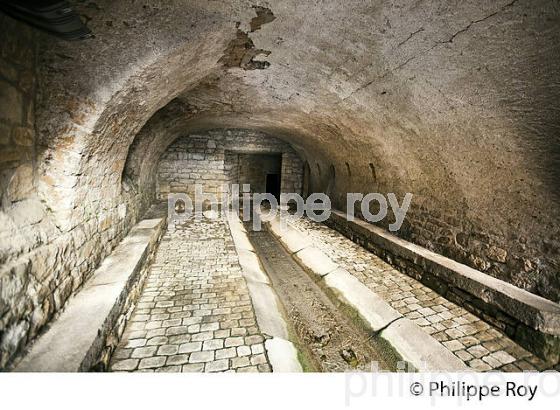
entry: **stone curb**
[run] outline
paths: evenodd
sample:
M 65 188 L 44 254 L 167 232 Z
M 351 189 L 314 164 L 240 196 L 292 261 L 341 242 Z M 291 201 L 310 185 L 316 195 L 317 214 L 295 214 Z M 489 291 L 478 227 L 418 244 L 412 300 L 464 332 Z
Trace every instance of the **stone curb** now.
M 280 338 L 274 337 L 265 341 L 265 347 L 267 351 L 268 357 L 274 372 L 290 372 L 288 373 L 302 372 L 302 368 L 297 358 L 297 350 L 291 341 Z
M 387 341 L 396 352 L 405 360 L 410 363 L 419 371 L 456 371 L 465 371 L 469 368 L 450 351 L 408 319 L 404 317 L 380 297 L 348 272 L 332 261 L 325 253 L 314 247 L 310 245 L 294 254 L 295 259 L 308 271 L 317 275 L 342 303 L 353 308 L 370 328 L 374 332 Z M 299 232 L 288 224 L 280 229 L 280 223 L 276 221 L 263 221 L 264 227 L 273 227 L 272 232 L 286 248 L 290 249 L 286 241 L 297 241 L 296 237 Z M 321 261 L 311 260 L 320 257 Z
M 324 277 L 324 282 L 344 304 L 350 306 L 356 310 L 361 317 L 369 326 L 374 332 L 378 332 L 389 325 L 396 320 L 404 317 L 401 314 L 391 307 L 381 298 L 364 285 L 356 278 L 344 269 L 339 268 Z
M 33 343 L 28 353 L 14 368 L 14 372 L 68 372 L 89 371 L 98 361 L 106 344 L 106 340 L 127 308 L 128 296 L 132 287 L 136 285 L 147 258 L 151 254 L 165 229 L 165 217 L 141 221 L 131 229 L 129 233 L 103 262 L 79 292 L 69 300 L 60 316 L 53 321 L 49 329 Z
M 277 297 L 271 286 L 263 283 L 257 283 L 247 280 L 247 284 L 255 312 L 256 317 L 259 327 L 263 333 L 270 336 L 288 339 L 288 332 L 286 323 L 281 314 Z
M 387 340 L 399 355 L 406 361 L 412 364 L 418 371 L 427 372 L 456 372 L 473 371 L 462 361 L 449 350 L 443 346 L 410 320 L 407 318 L 403 317 L 391 323 L 391 324 L 381 331 L 380 335 L 383 339 Z
M 297 356 L 297 350 L 289 338 L 288 327 L 280 309 L 280 304 L 277 296 L 270 284 L 268 276 L 262 268 L 247 235 L 246 231 L 238 217 L 234 212 L 227 212 L 227 219 L 244 277 L 246 281 L 258 324 L 261 331 L 272 338 L 265 341 L 265 346 L 272 368 L 273 372 L 303 372 Z
M 560 304 L 531 293 L 512 284 L 496 278 L 405 240 L 379 227 L 358 219 L 350 221 L 345 213 L 333 209 L 330 218 L 324 223 L 372 252 L 392 265 L 399 266 L 402 271 L 434 290 L 439 294 L 469 311 L 479 317 L 483 316 L 486 321 L 500 329 L 521 346 L 548 361 L 557 363 L 560 359 Z

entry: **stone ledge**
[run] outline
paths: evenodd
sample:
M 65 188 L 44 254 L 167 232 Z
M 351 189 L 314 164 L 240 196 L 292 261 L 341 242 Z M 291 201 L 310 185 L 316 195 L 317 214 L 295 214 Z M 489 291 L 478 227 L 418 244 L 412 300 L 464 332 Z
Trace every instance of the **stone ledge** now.
M 404 317 L 375 293 L 348 272 L 337 265 L 324 253 L 311 245 L 293 255 L 297 261 L 309 272 L 316 275 L 320 281 L 332 291 L 339 301 L 355 310 L 363 321 L 369 326 L 372 331 L 387 341 L 392 348 L 405 360 L 412 364 L 418 371 L 467 371 L 468 367 L 450 351 L 408 319 Z M 278 220 L 262 221 L 280 241 L 284 247 L 290 250 L 294 246 L 289 246 L 288 241 L 300 242 L 297 238 L 301 233 L 289 225 L 281 227 Z M 295 257 L 303 251 L 307 252 L 307 258 Z M 311 260 L 315 257 L 322 260 Z
M 394 350 L 406 361 L 412 364 L 417 370 L 429 372 L 440 371 L 465 371 L 469 368 L 450 351 L 431 336 L 426 333 L 417 325 L 403 316 L 356 278 L 344 269 L 339 269 L 326 275 L 323 279 L 325 283 L 343 303 L 353 308 L 375 333 L 387 341 Z
M 248 280 L 247 285 L 255 313 L 256 318 L 260 329 L 265 335 L 284 339 L 288 339 L 289 336 L 286 322 L 281 314 L 279 304 L 275 293 L 271 286 L 263 283 L 256 283 Z
M 325 253 L 315 247 L 309 246 L 292 255 L 301 264 L 308 267 L 308 270 L 322 277 L 338 269 L 339 266 L 333 262 Z M 286 248 L 288 248 L 288 242 L 285 241 L 285 237 L 279 238 Z
M 343 212 L 333 210 L 327 224 L 391 263 L 396 263 L 407 272 L 431 288 L 437 287 L 436 291 L 486 319 L 503 330 L 514 340 L 541 357 L 557 362 L 560 354 L 560 305 L 448 258 L 411 243 L 367 222 L 357 219 L 349 221 Z
M 82 290 L 69 300 L 68 304 L 58 318 L 54 320 L 47 331 L 33 344 L 28 352 L 12 371 L 18 372 L 67 372 L 88 371 L 97 366 L 108 339 L 121 317 L 127 310 L 128 295 L 139 279 L 139 275 L 147 258 L 155 249 L 165 227 L 165 218 L 144 219 L 133 227 L 129 233 L 97 269 L 91 279 L 87 281 Z

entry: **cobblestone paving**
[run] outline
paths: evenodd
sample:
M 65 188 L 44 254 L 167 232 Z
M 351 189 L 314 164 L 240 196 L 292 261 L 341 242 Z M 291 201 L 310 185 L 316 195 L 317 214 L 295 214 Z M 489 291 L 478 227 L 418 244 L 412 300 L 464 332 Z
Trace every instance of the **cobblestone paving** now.
M 184 225 L 170 226 L 163 238 L 150 271 L 141 297 L 126 329 L 122 340 L 112 358 L 111 371 L 214 372 L 270 372 L 271 368 L 264 347 L 264 337 L 259 331 L 246 284 L 241 272 L 232 238 L 226 221 L 220 218 L 213 220 L 204 218 L 199 221 L 189 220 Z
M 331 258 L 384 299 L 395 309 L 418 325 L 427 333 L 431 335 L 470 367 L 479 371 L 499 370 L 506 371 L 544 370 L 548 367 L 546 363 L 518 345 L 498 330 L 461 307 L 449 301 L 411 277 L 398 271 L 373 254 L 327 226 L 303 218 L 292 223 L 295 228 L 312 236 L 313 244 L 328 254 Z

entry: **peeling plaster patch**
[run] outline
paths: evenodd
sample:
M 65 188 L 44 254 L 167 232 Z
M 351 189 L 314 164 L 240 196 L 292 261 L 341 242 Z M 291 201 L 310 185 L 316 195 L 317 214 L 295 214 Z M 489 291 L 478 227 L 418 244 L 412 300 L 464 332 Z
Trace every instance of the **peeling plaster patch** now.
M 260 55 L 268 56 L 271 52 L 267 50 L 257 49 L 247 33 L 237 29 L 236 38 L 229 43 L 223 57 L 218 61 L 228 68 L 239 67 L 245 70 L 265 69 L 270 66 L 270 62 L 264 61 L 254 60 L 254 58 Z
M 250 23 L 250 32 L 254 32 L 260 29 L 264 25 L 269 23 L 275 20 L 276 18 L 270 9 L 265 7 L 257 6 L 253 6 L 257 15 L 257 16 L 252 19 Z
M 256 48 L 252 40 L 247 33 L 239 29 L 240 23 L 235 26 L 238 27 L 236 38 L 229 43 L 224 55 L 219 61 L 229 68 L 239 67 L 245 70 L 267 69 L 270 65 L 268 61 L 254 60 L 257 56 L 262 55 L 266 56 L 270 55 L 271 51 Z M 257 16 L 252 19 L 250 23 L 250 33 L 260 29 L 264 25 L 276 19 L 276 18 L 270 9 L 259 6 L 253 6 Z

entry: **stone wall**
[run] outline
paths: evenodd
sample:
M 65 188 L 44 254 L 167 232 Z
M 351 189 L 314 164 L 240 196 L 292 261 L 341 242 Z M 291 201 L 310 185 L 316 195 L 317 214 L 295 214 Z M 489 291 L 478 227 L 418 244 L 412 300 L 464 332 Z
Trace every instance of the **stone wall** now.
M 405 239 L 497 278 L 556 302 L 560 302 L 560 277 L 557 273 L 559 267 L 560 243 L 557 238 L 546 238 L 546 236 L 531 236 L 518 232 L 505 236 L 499 226 L 483 228 L 481 220 L 486 216 L 470 212 L 467 208 L 455 211 L 441 209 L 439 205 L 424 197 L 413 192 L 412 200 L 401 228 L 395 234 Z M 387 218 L 375 224 L 386 229 L 395 219 L 389 206 Z M 372 201 L 370 210 L 374 215 L 379 209 L 377 201 Z M 346 204 L 341 200 L 334 202 L 339 209 L 345 209 Z M 358 204 L 356 204 L 355 215 L 363 219 Z M 398 201 L 402 203 L 405 193 L 396 193 Z
M 296 193 L 303 194 L 303 164 L 297 154 L 292 150 L 282 153 L 282 167 L 281 172 L 282 176 L 281 185 L 281 192 L 290 193 Z
M 27 199 L 33 189 L 33 162 L 35 158 L 34 101 L 35 97 L 36 61 L 35 33 L 30 29 L 16 23 L 12 20 L 0 14 L 0 26 L 8 27 L 9 37 L 3 38 L 0 47 L 0 188 L 2 208 L 6 209 L 14 203 Z
M 0 105 L 0 180 L 2 200 L 0 220 L 0 367 L 33 338 L 126 232 L 154 195 L 155 168 L 162 152 L 177 136 L 224 128 L 253 129 L 281 137 L 309 162 L 311 191 L 323 191 L 329 186 L 329 166 L 336 168 L 336 182 L 331 186 L 337 207 L 343 209 L 345 192 L 414 193 L 413 206 L 399 235 L 554 301 L 560 300 L 560 215 L 558 114 L 556 108 L 560 99 L 557 74 L 560 54 L 549 52 L 560 42 L 555 1 L 495 2 L 465 1 L 447 8 L 444 1 L 429 1 L 422 7 L 381 2 L 374 7 L 360 0 L 349 0 L 345 15 L 335 0 L 328 0 L 325 7 L 301 9 L 299 1 L 282 0 L 269 7 L 278 18 L 254 32 L 245 32 L 248 40 L 239 47 L 238 36 L 255 17 L 255 9 L 238 0 L 219 2 L 166 2 L 166 7 L 149 7 L 139 2 L 104 2 L 102 8 L 76 2 L 78 14 L 86 15 L 95 37 L 83 42 L 63 42 L 50 37 L 37 46 L 33 39 L 43 35 L 0 15 Z M 240 52 L 248 54 L 263 49 L 270 67 L 261 70 L 220 65 Z M 301 30 L 302 22 L 322 30 Z M 233 165 L 227 177 L 236 179 Z M 35 105 L 32 88 L 38 91 Z
M 47 323 L 62 309 L 70 296 L 79 290 L 98 265 L 120 241 L 137 219 L 147 208 L 148 204 L 137 190 L 125 188 L 114 193 L 107 187 L 103 190 L 89 186 L 83 200 L 67 211 L 76 222 L 67 225 L 68 220 L 57 219 L 55 214 L 66 202 L 66 196 L 44 197 L 37 187 L 46 181 L 64 189 L 74 190 L 77 186 L 66 186 L 66 179 L 73 174 L 67 169 L 46 169 L 52 160 L 63 156 L 66 146 L 61 146 L 59 151 L 48 151 L 39 139 L 41 124 L 37 124 L 35 113 L 41 105 L 41 84 L 39 72 L 42 64 L 40 51 L 52 38 L 1 13 L 2 39 L 0 46 L 0 293 L 0 369 L 6 368 L 44 328 Z M 98 166 L 100 174 L 107 171 Z
M 401 236 L 438 253 L 442 254 L 490 275 L 508 282 L 554 301 L 560 302 L 560 278 L 558 274 L 560 249 L 560 241 L 547 239 L 544 234 L 539 237 L 526 235 L 521 232 L 514 232 L 507 236 L 502 233 L 500 227 L 488 227 L 482 230 L 480 220 L 483 216 L 474 215 L 467 217 L 467 210 L 444 213 L 414 201 L 406 218 L 407 223 Z
M 37 32 L 0 13 L 0 25 L 5 31 L 0 42 L 0 236 L 0 369 L 4 366 L 11 352 L 16 349 L 33 324 L 17 322 L 16 317 L 30 314 L 33 309 L 28 302 L 31 296 L 24 296 L 26 287 L 29 282 L 26 264 L 13 266 L 7 270 L 7 265 L 17 256 L 33 247 L 33 243 L 42 239 L 37 237 L 33 226 L 42 223 L 44 212 L 34 195 L 35 131 L 35 103 L 37 48 Z M 40 310 L 33 317 L 34 323 L 43 321 Z M 33 289 L 33 293 L 37 294 L 37 289 Z
M 238 183 L 239 179 L 239 154 L 229 151 L 225 151 L 224 158 L 224 171 L 226 175 L 226 182 L 231 185 L 232 184 Z
M 544 321 L 539 318 L 539 314 L 531 310 L 524 304 L 530 299 L 526 296 L 518 296 L 504 290 L 506 297 L 477 283 L 467 276 L 454 272 L 450 274 L 445 266 L 430 262 L 422 255 L 404 246 L 378 237 L 375 232 L 363 228 L 364 222 L 349 222 L 342 213 L 332 213 L 326 224 L 394 266 L 401 272 L 405 273 L 432 289 L 449 300 L 466 309 L 502 331 L 518 343 L 538 356 L 555 364 L 560 361 L 560 337 L 540 330 L 536 324 Z M 503 287 L 498 283 L 492 283 L 493 288 L 501 291 Z M 503 302 L 508 297 L 514 298 L 514 301 Z M 520 319 L 528 316 L 528 320 L 524 321 Z M 491 283 L 485 280 L 485 284 Z M 460 268 L 456 266 L 458 272 Z
M 166 199 L 168 193 L 186 193 L 193 196 L 195 184 L 202 184 L 206 193 L 215 194 L 220 200 L 224 184 L 239 183 L 239 184 L 250 183 L 252 192 L 264 192 L 264 172 L 277 172 L 271 154 L 281 155 L 281 191 L 301 193 L 303 165 L 298 156 L 287 143 L 258 132 L 239 130 L 226 130 L 224 131 L 212 131 L 204 135 L 191 135 L 178 138 L 161 157 L 157 173 L 157 199 Z

